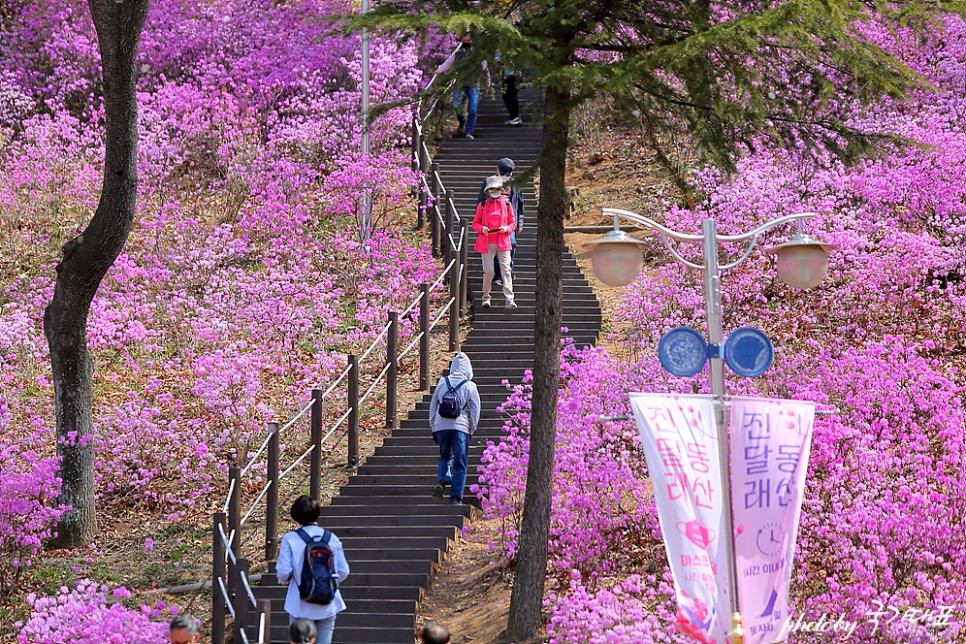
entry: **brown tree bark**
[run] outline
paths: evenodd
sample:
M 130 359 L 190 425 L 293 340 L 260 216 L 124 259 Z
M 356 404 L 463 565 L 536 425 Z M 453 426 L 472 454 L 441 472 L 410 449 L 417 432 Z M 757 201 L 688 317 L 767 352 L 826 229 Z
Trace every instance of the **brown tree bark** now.
M 86 325 L 91 302 L 107 270 L 111 267 L 126 243 L 135 214 L 137 183 L 136 162 L 137 144 L 136 59 L 138 41 L 149 9 L 150 0 L 88 0 L 101 54 L 106 129 L 105 136 L 105 161 L 101 197 L 91 222 L 83 232 L 65 244 L 61 262 L 56 266 L 57 276 L 53 298 L 44 313 L 44 330 L 50 352 L 54 387 L 61 489 L 57 503 L 71 506 L 60 520 L 52 546 L 70 547 L 88 544 L 96 535 L 92 422 L 92 367 L 87 344 Z
M 560 347 L 562 316 L 562 258 L 564 250 L 564 217 L 567 206 L 565 177 L 571 98 L 568 90 L 558 87 L 548 87 L 545 93 L 544 147 L 541 153 L 540 197 L 538 215 L 536 283 L 540 285 L 536 293 L 535 328 L 535 345 L 528 473 L 516 568 L 508 617 L 507 636 L 512 641 L 528 640 L 537 636 L 542 628 L 542 608 L 547 566 L 550 521 L 552 505 L 558 393 L 560 382 Z

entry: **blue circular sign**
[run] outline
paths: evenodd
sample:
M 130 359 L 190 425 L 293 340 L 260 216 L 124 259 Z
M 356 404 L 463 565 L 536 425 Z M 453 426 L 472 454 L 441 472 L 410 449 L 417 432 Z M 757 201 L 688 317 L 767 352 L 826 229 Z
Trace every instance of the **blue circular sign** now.
M 708 358 L 708 346 L 703 336 L 697 331 L 688 327 L 677 327 L 665 333 L 660 340 L 658 348 L 658 356 L 663 367 L 672 374 L 678 376 L 691 376 L 699 372 L 703 367 Z
M 731 333 L 724 345 L 724 358 L 731 369 L 736 373 L 744 377 L 755 377 L 760 375 L 768 369 L 773 361 L 774 353 L 773 345 L 767 335 L 761 330 L 751 327 L 741 327 Z

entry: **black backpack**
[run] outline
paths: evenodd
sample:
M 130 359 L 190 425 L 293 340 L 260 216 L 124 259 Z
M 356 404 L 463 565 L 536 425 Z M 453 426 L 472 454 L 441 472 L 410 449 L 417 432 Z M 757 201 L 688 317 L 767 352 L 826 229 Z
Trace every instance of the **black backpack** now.
M 329 544 L 332 533 L 326 529 L 321 536 L 310 537 L 304 529 L 300 528 L 296 532 L 306 544 L 301 573 L 298 585 L 299 593 L 302 600 L 309 603 L 324 605 L 331 603 L 338 589 L 338 580 L 335 571 L 334 553 Z
M 468 381 L 465 379 L 453 387 L 447 375 L 444 379 L 446 383 L 447 389 L 443 394 L 440 400 L 438 411 L 439 415 L 445 418 L 455 419 L 460 417 L 462 413 L 462 407 L 459 402 L 457 394 L 458 390 Z

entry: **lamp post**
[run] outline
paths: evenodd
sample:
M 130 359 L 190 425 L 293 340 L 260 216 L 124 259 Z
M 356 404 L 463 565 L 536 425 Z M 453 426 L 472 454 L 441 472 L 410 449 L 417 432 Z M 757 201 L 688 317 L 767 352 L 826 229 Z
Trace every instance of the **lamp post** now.
M 622 217 L 659 234 L 669 254 L 685 266 L 703 271 L 711 390 L 715 412 L 719 467 L 724 508 L 723 515 L 723 531 L 731 537 L 725 540 L 725 553 L 728 564 L 727 572 L 729 608 L 732 620 L 731 637 L 736 644 L 744 639 L 737 594 L 737 568 L 735 554 L 729 468 L 729 448 L 726 410 L 720 281 L 720 271 L 733 268 L 746 259 L 757 244 L 759 235 L 774 227 L 793 222 L 797 222 L 798 232 L 788 242 L 765 250 L 776 255 L 776 264 L 780 277 L 793 288 L 810 288 L 819 284 L 828 272 L 827 251 L 831 246 L 805 235 L 802 226 L 804 220 L 814 217 L 815 213 L 800 213 L 780 217 L 739 235 L 718 235 L 714 218 L 702 219 L 702 233 L 698 235 L 676 232 L 653 220 L 638 214 L 620 209 L 603 208 L 604 215 L 613 215 L 614 229 L 603 236 L 583 245 L 591 250 L 593 271 L 603 283 L 613 286 L 623 286 L 635 280 L 643 267 L 642 247 L 647 245 L 620 230 L 618 220 Z M 698 264 L 683 257 L 674 246 L 674 242 L 702 243 L 702 263 Z M 745 249 L 736 260 L 719 265 L 719 242 L 745 244 Z

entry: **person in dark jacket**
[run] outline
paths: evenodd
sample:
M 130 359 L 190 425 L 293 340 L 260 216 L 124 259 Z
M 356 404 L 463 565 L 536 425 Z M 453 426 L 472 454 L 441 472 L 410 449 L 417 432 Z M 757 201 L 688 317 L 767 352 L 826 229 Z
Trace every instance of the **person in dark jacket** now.
M 505 189 L 514 213 L 516 227 L 510 236 L 511 248 L 510 262 L 511 270 L 511 280 L 516 278 L 513 261 L 517 245 L 516 235 L 523 231 L 525 217 L 523 195 L 519 188 L 510 186 Z M 512 179 L 512 174 L 515 168 L 514 160 L 505 157 L 499 160 L 497 166 L 497 174 L 503 178 L 506 183 Z M 486 179 L 483 179 L 478 196 L 478 204 L 482 204 L 486 197 Z M 493 284 L 502 285 L 503 281 L 500 266 L 496 264 Z
M 465 485 L 469 442 L 470 438 L 475 431 L 480 417 L 481 404 L 477 386 L 472 380 L 473 372 L 471 361 L 465 353 L 458 352 L 452 361 L 449 374 L 438 382 L 431 400 L 429 414 L 430 426 L 439 448 L 439 456 L 437 468 L 437 483 L 434 490 L 434 496 L 442 498 L 448 470 L 452 467 L 450 498 L 452 504 L 461 504 Z M 448 418 L 439 414 L 440 401 L 450 387 L 456 388 L 462 381 L 466 381 L 455 391 L 461 412 L 457 418 Z

